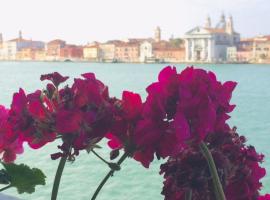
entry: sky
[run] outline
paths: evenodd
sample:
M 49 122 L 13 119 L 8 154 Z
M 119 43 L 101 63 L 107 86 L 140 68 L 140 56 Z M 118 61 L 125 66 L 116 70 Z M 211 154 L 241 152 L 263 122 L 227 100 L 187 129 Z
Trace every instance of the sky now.
M 0 31 L 3 35 L 4 40 L 11 39 L 17 37 L 20 29 L 24 38 L 28 39 L 48 41 L 58 38 L 65 39 L 68 43 L 85 44 L 88 42 L 97 41 L 103 42 L 113 39 L 139 38 L 152 37 L 156 26 L 160 26 L 162 33 L 162 39 L 169 39 L 173 34 L 174 38 L 183 36 L 189 30 L 199 25 L 203 25 L 208 14 L 210 17 L 214 26 L 218 21 L 222 12 L 227 16 L 233 15 L 235 30 L 240 33 L 243 37 L 248 37 L 260 34 L 270 34 L 270 0 L 0 0 Z

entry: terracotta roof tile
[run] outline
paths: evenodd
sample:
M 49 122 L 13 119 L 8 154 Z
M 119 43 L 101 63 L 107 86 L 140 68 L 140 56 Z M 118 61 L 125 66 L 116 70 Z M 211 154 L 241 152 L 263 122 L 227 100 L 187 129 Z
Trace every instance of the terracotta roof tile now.
M 216 28 L 204 28 L 207 30 L 211 33 L 225 33 L 225 30 L 224 29 Z
M 60 39 L 57 39 L 53 40 L 47 43 L 50 44 L 54 44 L 65 43 L 65 41 Z
M 16 39 L 7 40 L 10 42 L 23 42 L 30 41 L 32 40 L 28 40 L 21 38 L 14 38 Z

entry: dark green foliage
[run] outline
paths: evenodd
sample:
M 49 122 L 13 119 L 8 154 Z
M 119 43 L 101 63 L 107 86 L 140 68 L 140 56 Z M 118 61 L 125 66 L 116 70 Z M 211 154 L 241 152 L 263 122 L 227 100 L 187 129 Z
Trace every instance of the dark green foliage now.
M 17 190 L 19 194 L 23 193 L 27 193 L 31 194 L 31 193 L 35 192 L 35 186 L 40 185 L 45 185 L 45 179 L 46 177 L 43 172 L 39 169 L 35 168 L 31 168 L 24 164 L 17 165 L 17 164 L 10 163 L 12 164 L 6 164 L 2 163 L 5 169 L 1 170 L 0 179 L 1 180 L 7 178 L 8 182 L 9 180 L 9 186 L 17 188 Z M 5 175 L 2 178 L 1 175 Z

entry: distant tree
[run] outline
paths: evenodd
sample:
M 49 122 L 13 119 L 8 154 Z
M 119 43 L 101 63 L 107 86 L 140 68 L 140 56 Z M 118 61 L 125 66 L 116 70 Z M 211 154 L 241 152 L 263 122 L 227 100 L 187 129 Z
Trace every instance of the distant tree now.
M 175 47 L 179 47 L 183 45 L 184 44 L 184 40 L 180 38 L 171 38 L 169 41 L 172 46 Z

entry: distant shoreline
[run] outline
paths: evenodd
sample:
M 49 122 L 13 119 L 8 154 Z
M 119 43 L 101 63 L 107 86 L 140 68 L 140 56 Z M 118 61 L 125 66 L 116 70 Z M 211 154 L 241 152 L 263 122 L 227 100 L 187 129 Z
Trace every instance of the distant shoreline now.
M 170 64 L 185 64 L 189 65 L 200 64 L 225 64 L 223 65 L 230 64 L 234 64 L 238 65 L 243 64 L 250 65 L 254 64 L 261 65 L 270 65 L 270 63 L 258 63 L 240 62 L 215 62 L 211 63 L 207 62 L 148 62 L 144 63 L 140 62 L 97 62 L 81 60 L 64 61 L 60 60 L 21 60 L 0 60 L 0 62 L 11 62 L 9 63 L 16 62 L 20 62 L 39 63 L 37 62 L 44 63 L 84 63 L 103 64 L 145 64 L 149 65 L 154 64 L 165 64 L 163 65 Z

